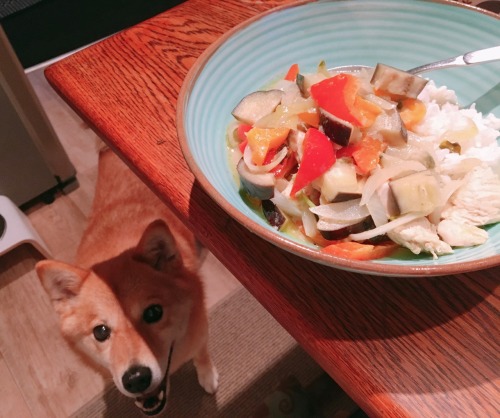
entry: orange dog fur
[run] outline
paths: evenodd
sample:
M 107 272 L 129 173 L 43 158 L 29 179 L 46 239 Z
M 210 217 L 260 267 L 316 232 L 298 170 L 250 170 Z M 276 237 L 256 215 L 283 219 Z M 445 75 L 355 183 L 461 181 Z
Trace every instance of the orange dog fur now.
M 218 385 L 218 375 L 208 352 L 208 324 L 202 284 L 197 272 L 200 262 L 200 253 L 195 239 L 189 231 L 147 187 L 109 150 L 101 151 L 96 191 L 91 216 L 77 253 L 75 266 L 52 260 L 39 261 L 36 266 L 36 271 L 59 317 L 62 335 L 76 348 L 109 370 L 117 387 L 124 395 L 135 398 L 139 408 L 147 415 L 155 415 L 164 409 L 167 398 L 168 376 L 189 360 L 193 359 L 201 386 L 209 393 L 214 393 Z

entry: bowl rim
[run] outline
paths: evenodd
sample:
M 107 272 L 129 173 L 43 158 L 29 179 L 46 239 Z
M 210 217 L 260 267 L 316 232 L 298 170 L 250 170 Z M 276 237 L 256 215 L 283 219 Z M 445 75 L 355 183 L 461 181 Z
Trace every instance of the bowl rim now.
M 232 206 L 210 182 L 198 165 L 189 149 L 184 120 L 184 110 L 188 104 L 191 91 L 210 58 L 236 33 L 269 15 L 311 3 L 316 3 L 316 0 L 302 0 L 294 3 L 279 6 L 258 14 L 244 21 L 227 31 L 203 51 L 188 72 L 180 89 L 177 103 L 176 118 L 178 139 L 182 153 L 191 171 L 204 190 L 228 215 L 250 231 L 281 249 L 285 250 L 298 256 L 333 268 L 337 268 L 358 273 L 398 277 L 413 277 L 454 275 L 491 268 L 500 265 L 500 254 L 476 260 L 461 262 L 441 263 L 433 265 L 387 264 L 349 259 L 323 253 L 289 238 L 282 234 L 267 229 L 248 217 Z M 483 14 L 500 20 L 500 15 L 472 5 L 457 2 L 453 0 L 419 0 L 423 2 L 443 4 L 453 7 L 458 7 Z

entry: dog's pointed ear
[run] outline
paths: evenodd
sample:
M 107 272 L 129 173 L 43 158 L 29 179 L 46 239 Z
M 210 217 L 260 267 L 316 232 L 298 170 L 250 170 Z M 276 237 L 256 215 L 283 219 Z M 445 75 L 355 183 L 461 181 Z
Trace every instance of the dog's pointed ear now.
M 53 302 L 57 302 L 70 299 L 78 294 L 82 284 L 89 273 L 89 272 L 80 268 L 72 266 L 62 262 L 51 260 L 42 260 L 37 263 L 35 267 L 36 272 L 45 290 Z
M 168 227 L 164 221 L 160 220 L 155 220 L 145 230 L 135 251 L 136 254 L 140 260 L 145 262 L 158 271 L 165 271 L 171 267 L 178 267 L 181 262 L 176 243 Z

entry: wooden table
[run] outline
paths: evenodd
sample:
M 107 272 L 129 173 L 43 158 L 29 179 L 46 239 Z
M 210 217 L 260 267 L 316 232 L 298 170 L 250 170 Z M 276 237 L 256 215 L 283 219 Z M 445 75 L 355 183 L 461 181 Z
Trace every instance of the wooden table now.
M 162 199 L 190 226 L 200 239 L 282 325 L 370 416 L 491 417 L 500 415 L 498 314 L 499 308 L 499 268 L 455 276 L 431 278 L 399 278 L 377 277 L 346 272 L 319 265 L 286 253 L 252 234 L 222 211 L 196 183 L 183 158 L 178 143 L 175 122 L 177 96 L 187 72 L 201 53 L 231 27 L 261 12 L 291 1 L 212 0 L 190 0 L 152 19 L 94 45 L 50 66 L 46 72 L 47 79 L 67 101 Z

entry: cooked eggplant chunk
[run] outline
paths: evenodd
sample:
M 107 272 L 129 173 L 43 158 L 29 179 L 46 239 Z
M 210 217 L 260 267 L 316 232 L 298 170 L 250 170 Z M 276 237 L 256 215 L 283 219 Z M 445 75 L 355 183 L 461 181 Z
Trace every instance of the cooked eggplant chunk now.
M 232 115 L 241 122 L 252 125 L 258 120 L 274 111 L 281 101 L 283 96 L 283 91 L 279 90 L 269 90 L 267 91 L 256 91 L 244 97 L 232 111 Z
M 332 203 L 337 203 L 349 201 L 354 199 L 358 199 L 361 197 L 361 193 L 347 193 L 339 192 L 331 202 Z
M 405 214 L 411 212 L 422 212 L 429 215 L 438 205 L 440 200 L 440 190 L 438 182 L 434 174 L 429 171 L 421 171 L 390 181 L 389 185 L 398 206 L 401 214 Z
M 241 187 L 247 192 L 249 196 L 262 200 L 266 200 L 272 198 L 274 194 L 274 189 L 275 179 L 274 174 L 270 173 L 261 174 L 257 174 L 250 172 L 242 158 L 237 165 L 237 171 L 240 177 Z
M 355 127 L 350 123 L 339 118 L 320 108 L 320 124 L 326 136 L 327 136 L 334 142 L 342 146 L 347 146 L 354 137 L 357 131 Z
M 426 85 L 428 80 L 393 67 L 379 63 L 376 67 L 370 82 L 376 90 L 382 91 L 394 96 L 410 98 L 416 98 Z
M 391 161 L 397 161 L 401 162 L 406 161 L 413 161 L 421 163 L 425 168 L 429 169 L 433 169 L 437 166 L 433 156 L 429 151 L 418 146 L 413 145 L 409 145 L 403 148 L 392 147 L 387 149 L 381 156 L 380 163 L 382 167 L 386 167 L 391 164 Z
M 270 225 L 278 229 L 285 223 L 286 219 L 278 207 L 270 200 L 262 200 L 262 207 L 263 213 Z
M 329 202 L 351 200 L 358 197 L 361 192 L 358 182 L 356 169 L 353 163 L 344 159 L 338 159 L 332 167 L 319 178 L 315 181 L 317 186 L 321 192 L 324 201 Z M 358 195 L 349 199 L 338 200 L 339 195 L 349 196 Z
M 320 234 L 327 240 L 339 240 L 343 239 L 347 237 L 351 234 L 359 233 L 367 230 L 375 228 L 375 226 L 371 217 L 368 217 L 355 224 L 346 226 L 346 227 L 332 231 L 327 231 L 319 230 Z
M 408 133 L 397 110 L 396 109 L 392 109 L 378 116 L 372 128 L 374 130 L 380 133 L 387 144 L 396 147 L 402 147 L 406 145 L 408 140 Z

